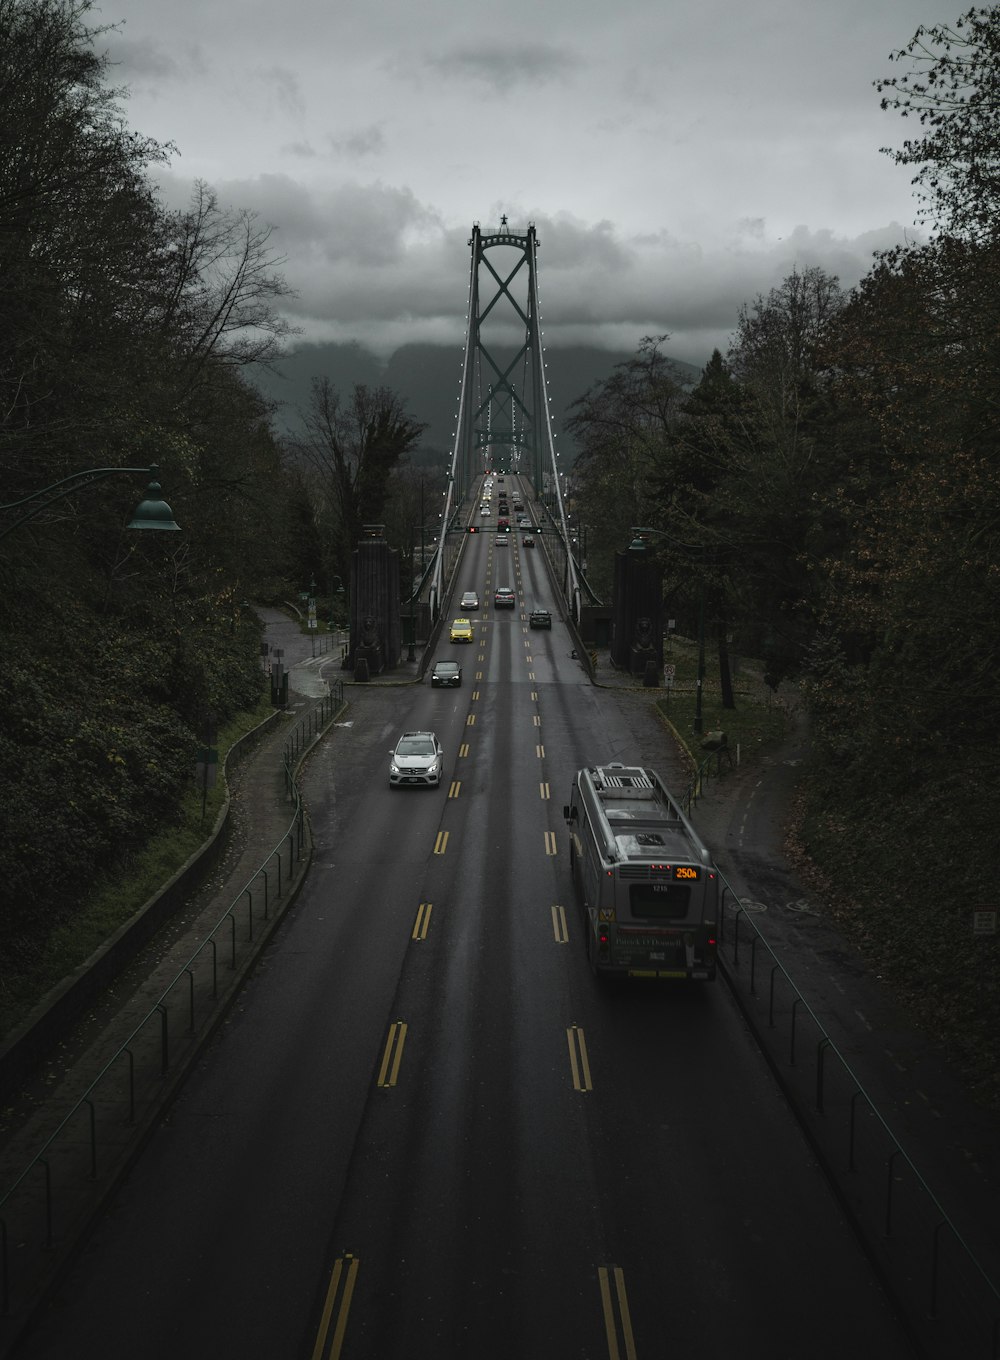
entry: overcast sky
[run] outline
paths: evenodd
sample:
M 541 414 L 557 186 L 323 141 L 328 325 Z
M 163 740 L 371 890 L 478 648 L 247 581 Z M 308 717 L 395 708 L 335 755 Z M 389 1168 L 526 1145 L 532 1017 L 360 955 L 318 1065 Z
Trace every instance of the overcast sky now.
M 99 22 L 121 26 L 101 39 L 130 93 L 125 110 L 133 129 L 176 146 L 168 171 L 156 170 L 166 203 L 182 207 L 196 178 L 209 182 L 224 203 L 252 210 L 271 225 L 287 282 L 299 292 L 288 314 L 308 340 L 355 340 L 384 353 L 411 339 L 462 346 L 472 223 L 495 228 L 503 212 L 516 232 L 533 220 L 539 236 L 539 287 L 546 344 L 591 342 L 631 352 L 645 334 L 670 334 L 665 352 L 699 366 L 731 337 L 741 304 L 777 285 L 792 269 L 820 265 L 850 287 L 869 269 L 873 251 L 914 235 L 915 204 L 908 178 L 879 148 L 899 144 L 908 124 L 881 108 L 872 81 L 893 71 L 887 54 L 906 45 L 920 24 L 954 20 L 968 5 L 933 0 L 393 0 L 100 0 Z

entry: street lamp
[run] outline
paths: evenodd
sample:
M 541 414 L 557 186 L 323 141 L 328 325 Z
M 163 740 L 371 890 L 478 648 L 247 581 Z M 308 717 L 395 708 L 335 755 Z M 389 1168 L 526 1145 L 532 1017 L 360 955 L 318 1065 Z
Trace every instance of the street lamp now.
M 0 540 L 40 513 L 49 505 L 89 485 L 116 475 L 135 474 L 149 475 L 151 479 L 145 499 L 137 506 L 128 527 L 140 530 L 157 530 L 180 531 L 180 527 L 174 522 L 170 508 L 161 498 L 157 465 L 143 468 L 129 467 L 94 468 L 78 472 L 17 501 L 0 506 L 0 515 L 10 512 L 22 511 L 11 523 L 0 527 Z
M 698 641 L 698 664 L 696 690 L 696 704 L 693 728 L 694 734 L 701 734 L 703 730 L 703 695 L 705 671 L 705 580 L 703 570 L 699 577 Z M 649 546 L 647 539 L 650 535 L 663 538 L 686 551 L 701 554 L 702 549 L 695 545 L 687 544 L 662 531 L 642 526 L 632 526 L 631 531 L 634 537 L 630 545 L 629 551 L 646 552 Z

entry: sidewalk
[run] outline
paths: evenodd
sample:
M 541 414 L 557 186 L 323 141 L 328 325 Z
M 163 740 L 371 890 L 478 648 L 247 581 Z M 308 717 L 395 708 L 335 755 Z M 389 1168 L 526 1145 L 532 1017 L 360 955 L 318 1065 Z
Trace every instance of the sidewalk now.
M 312 854 L 307 819 L 299 814 L 286 789 L 285 744 L 303 722 L 307 735 L 295 745 L 300 761 L 318 738 L 309 733 L 318 713 L 330 709 L 329 686 L 321 677 L 331 655 L 310 656 L 310 640 L 277 611 L 266 611 L 268 637 L 282 648 L 290 675 L 289 706 L 252 752 L 227 774 L 230 803 L 223 850 L 200 887 L 59 1043 L 0 1112 L 0 1224 L 0 1356 L 6 1356 L 31 1312 L 134 1161 L 153 1127 L 231 1005 L 262 947 L 302 887 Z M 30 1166 L 49 1142 L 44 1161 Z

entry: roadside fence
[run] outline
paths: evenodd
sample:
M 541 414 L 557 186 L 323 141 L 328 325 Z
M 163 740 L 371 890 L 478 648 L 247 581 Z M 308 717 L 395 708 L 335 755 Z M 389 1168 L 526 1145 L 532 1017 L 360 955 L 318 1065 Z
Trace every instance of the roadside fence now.
M 287 825 L 266 857 L 192 954 L 123 1041 L 0 1198 L 0 1321 L 25 1314 L 69 1252 L 89 1219 L 112 1189 L 221 1017 L 274 921 L 294 897 L 307 867 L 310 851 L 306 821 L 296 777 L 302 758 L 344 705 L 342 679 L 299 720 L 282 745 L 280 772 L 289 806 Z M 7 1354 L 0 1331 L 0 1355 Z
M 1000 1290 L 952 1221 L 756 925 L 750 903 L 745 905 L 722 875 L 723 901 L 719 962 L 776 1075 L 902 1316 L 908 1320 L 917 1352 L 935 1360 L 997 1360 L 1000 1355 Z

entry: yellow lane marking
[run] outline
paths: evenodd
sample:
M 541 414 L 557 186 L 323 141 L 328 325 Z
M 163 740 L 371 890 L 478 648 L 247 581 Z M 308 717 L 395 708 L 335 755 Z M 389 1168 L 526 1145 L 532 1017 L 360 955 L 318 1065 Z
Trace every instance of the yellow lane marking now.
M 531 700 L 537 702 L 538 698 L 538 691 L 531 691 L 530 696 Z
M 433 853 L 436 855 L 443 855 L 446 851 L 447 844 L 450 832 L 446 831 L 439 831 L 437 836 Z
M 616 1266 L 602 1267 L 598 1272 L 608 1348 L 609 1360 L 621 1360 L 622 1352 L 619 1343 L 619 1334 L 623 1343 L 626 1360 L 636 1360 L 636 1352 L 622 1268 Z M 612 1279 L 614 1283 L 616 1299 L 612 1300 Z M 615 1301 L 618 1305 L 616 1316 Z
M 545 831 L 545 840 L 546 854 L 550 856 L 554 856 L 558 854 L 556 835 L 555 831 Z
M 536 745 L 536 756 L 541 759 L 545 754 L 544 745 Z
M 572 1076 L 574 1089 L 581 1092 L 588 1092 L 593 1089 L 592 1085 L 587 1052 L 583 1030 L 574 1024 L 566 1030 L 567 1036 Z
M 472 701 L 476 701 L 479 699 L 480 695 L 478 690 L 474 690 L 471 695 Z
M 544 800 L 550 799 L 550 786 L 548 782 L 541 782 L 539 785 L 540 797 Z
M 327 1293 L 311 1360 L 320 1360 L 325 1356 L 330 1360 L 337 1360 L 341 1353 L 348 1315 L 360 1260 L 347 1252 L 344 1257 L 336 1259 Z M 329 1351 L 325 1348 L 334 1306 L 337 1305 L 337 1319 Z M 340 1287 L 342 1278 L 344 1282 L 342 1293 Z M 346 1277 L 344 1270 L 346 1263 Z
M 485 653 L 481 653 L 477 658 L 477 660 L 481 662 L 485 660 Z
M 471 713 L 467 715 L 466 725 L 470 726 L 475 725 L 475 714 Z
M 458 754 L 460 758 L 468 757 L 470 749 L 469 743 L 464 743 L 459 746 Z
M 427 937 L 432 909 L 432 903 L 421 903 L 419 905 L 411 935 L 412 940 L 425 940 Z
M 379 1073 L 377 1085 L 384 1088 L 395 1086 L 397 1079 L 408 1027 L 406 1022 L 394 1021 L 390 1028 Z
M 475 676 L 475 681 L 483 681 L 483 671 L 478 671 Z M 482 657 L 478 659 L 483 659 Z
M 524 648 L 529 648 L 531 644 L 530 639 L 526 638 L 523 645 L 526 647 Z
M 540 714 L 534 714 L 533 717 L 533 726 L 539 727 L 541 722 Z
M 568 929 L 565 910 L 562 905 L 554 904 L 551 909 L 554 937 L 556 943 L 568 943 Z
M 460 795 L 461 781 L 453 781 L 450 786 L 448 796 L 449 799 L 457 798 Z
M 528 675 L 529 680 L 534 680 L 535 676 L 534 672 L 530 671 L 529 670 Z M 529 663 L 532 661 L 532 657 L 529 655 L 526 659 Z

